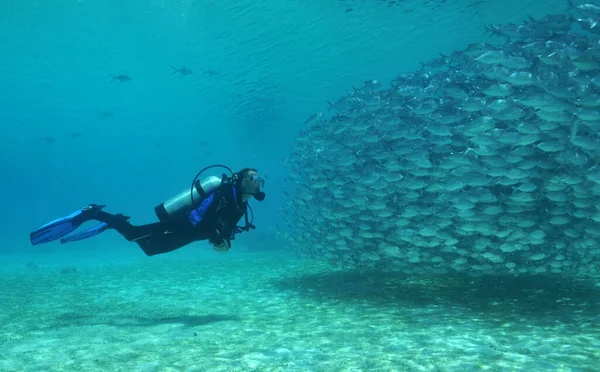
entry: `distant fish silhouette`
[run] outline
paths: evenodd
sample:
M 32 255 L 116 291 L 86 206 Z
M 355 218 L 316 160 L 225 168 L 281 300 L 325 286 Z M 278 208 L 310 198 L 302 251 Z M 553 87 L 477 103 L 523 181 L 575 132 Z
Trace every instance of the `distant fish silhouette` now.
M 183 66 L 180 68 L 179 69 L 174 67 L 170 65 L 170 66 L 174 71 L 169 75 L 172 75 L 179 72 L 180 74 L 180 76 L 184 76 L 192 74 L 193 72 L 192 70 L 184 66 Z
M 74 267 L 64 267 L 60 269 L 60 274 L 68 274 L 77 273 L 77 269 Z
M 126 75 L 121 75 L 113 76 L 115 75 L 110 75 L 113 79 L 112 78 L 111 83 L 116 80 L 120 83 L 131 81 L 132 79 L 130 76 Z
M 56 142 L 56 138 L 49 136 L 44 136 L 39 138 L 44 142 L 49 144 L 54 143 Z
M 203 75 L 207 75 L 211 76 L 220 75 L 220 72 L 211 68 L 207 69 L 204 69 L 204 71 Z
M 114 116 L 114 113 L 113 113 L 109 111 L 98 111 L 98 116 L 105 119 L 110 118 Z

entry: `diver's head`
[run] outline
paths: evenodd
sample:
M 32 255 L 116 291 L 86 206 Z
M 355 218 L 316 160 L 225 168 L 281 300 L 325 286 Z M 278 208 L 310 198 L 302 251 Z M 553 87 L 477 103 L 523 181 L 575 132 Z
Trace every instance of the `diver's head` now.
M 256 200 L 261 201 L 265 199 L 265 193 L 261 190 L 264 186 L 264 180 L 259 174 L 257 170 L 253 168 L 245 168 L 237 172 L 237 178 L 239 187 L 243 197 L 244 201 L 248 200 L 252 195 Z

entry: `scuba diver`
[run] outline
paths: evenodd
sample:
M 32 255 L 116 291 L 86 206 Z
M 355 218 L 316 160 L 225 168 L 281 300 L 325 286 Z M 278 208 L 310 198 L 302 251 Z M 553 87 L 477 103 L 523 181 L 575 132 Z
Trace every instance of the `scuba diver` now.
M 86 239 L 99 234 L 108 229 L 114 229 L 129 241 L 136 242 L 148 256 L 170 252 L 195 241 L 208 240 L 216 251 L 228 251 L 236 234 L 255 229 L 252 210 L 247 201 L 253 197 L 260 202 L 265 199 L 265 193 L 260 189 L 264 187 L 264 180 L 255 168 L 245 168 L 235 173 L 230 168 L 220 165 L 214 165 L 205 168 L 199 172 L 193 180 L 191 188 L 155 207 L 155 212 L 160 222 L 136 226 L 128 222 L 130 217 L 120 214 L 111 214 L 103 211 L 104 205 L 91 204 L 67 216 L 48 223 L 30 234 L 31 243 L 35 245 L 60 239 L 63 244 L 74 241 Z M 221 178 L 211 176 L 201 181 L 197 180 L 202 172 L 214 167 L 221 167 L 228 170 L 232 176 L 223 174 Z M 67 236 L 85 222 L 91 220 L 99 221 L 100 224 L 83 231 Z M 236 226 L 241 217 L 245 217 L 245 226 Z M 248 209 L 253 218 L 248 220 Z

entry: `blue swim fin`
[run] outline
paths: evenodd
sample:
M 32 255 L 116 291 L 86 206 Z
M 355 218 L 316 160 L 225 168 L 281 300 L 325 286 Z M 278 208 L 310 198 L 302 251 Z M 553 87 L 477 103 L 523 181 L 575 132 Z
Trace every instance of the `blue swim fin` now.
M 63 238 L 59 241 L 63 244 L 70 242 L 75 241 L 86 239 L 99 234 L 108 229 L 108 223 L 103 222 L 90 228 Z
M 63 237 L 76 229 L 83 223 L 92 219 L 97 211 L 101 210 L 105 206 L 102 206 L 91 204 L 67 216 L 52 221 L 33 231 L 30 235 L 30 240 L 33 246 L 34 245 L 45 243 L 56 240 Z

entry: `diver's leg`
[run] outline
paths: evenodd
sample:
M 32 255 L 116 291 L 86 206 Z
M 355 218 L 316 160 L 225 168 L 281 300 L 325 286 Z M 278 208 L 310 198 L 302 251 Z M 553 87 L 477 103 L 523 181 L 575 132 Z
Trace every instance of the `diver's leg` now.
M 119 214 L 113 214 L 102 211 L 98 211 L 94 216 L 93 219 L 106 224 L 108 229 L 114 229 L 129 241 L 135 241 L 146 236 L 164 232 L 165 228 L 161 223 L 155 223 L 144 225 L 135 226 L 128 221 L 130 217 Z
M 173 230 L 167 224 L 160 222 L 136 226 L 129 223 L 129 217 L 121 214 L 111 214 L 101 210 L 104 206 L 91 204 L 67 216 L 50 222 L 31 233 L 30 238 L 33 245 L 49 242 L 61 238 L 62 243 L 85 239 L 96 235 L 108 229 L 114 229 L 129 241 L 136 242 L 148 256 L 170 252 L 197 240 L 190 231 L 177 229 Z M 64 237 L 76 229 L 82 224 L 91 220 L 95 220 L 101 223 L 89 229 Z
M 188 233 L 183 231 L 172 231 L 163 229 L 159 232 L 142 237 L 134 241 L 140 246 L 146 255 L 151 256 L 170 252 L 180 248 L 192 242 L 197 240 Z
M 129 241 L 136 242 L 145 253 L 148 256 L 170 252 L 190 243 L 195 240 L 188 231 L 182 231 L 179 229 L 172 229 L 171 226 L 161 222 L 135 226 L 128 222 L 128 217 L 121 215 L 114 215 L 101 211 L 93 218 L 107 224 L 109 228 L 113 228 Z

